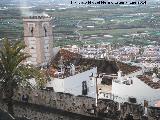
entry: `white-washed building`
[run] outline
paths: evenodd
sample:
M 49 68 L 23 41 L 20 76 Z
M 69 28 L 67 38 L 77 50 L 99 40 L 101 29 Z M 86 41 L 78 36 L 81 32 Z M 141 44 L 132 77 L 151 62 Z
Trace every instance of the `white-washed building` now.
M 118 77 L 112 81 L 112 92 L 111 94 L 105 93 L 100 93 L 99 98 L 107 99 L 111 99 L 113 100 L 121 103 L 126 102 L 131 102 L 140 104 L 144 105 L 144 102 L 148 101 L 147 102 L 149 106 L 156 106 L 156 104 L 160 99 L 160 79 L 158 78 L 154 75 L 151 77 L 150 77 L 143 75 L 143 71 L 141 70 L 134 73 L 124 76 L 122 76 L 120 70 L 118 73 Z M 138 75 L 140 77 L 135 77 Z
M 96 75 L 97 71 L 97 68 L 90 68 L 92 69 L 76 74 L 75 74 L 71 76 L 64 78 L 51 78 L 51 81 L 47 83 L 46 87 L 53 87 L 55 92 L 60 92 L 69 93 L 75 95 L 83 95 L 82 93 L 83 89 L 86 90 L 86 94 L 85 95 L 90 97 L 94 97 L 95 99 L 96 95 L 96 82 L 94 78 L 95 77 L 91 77 L 92 74 L 92 76 Z

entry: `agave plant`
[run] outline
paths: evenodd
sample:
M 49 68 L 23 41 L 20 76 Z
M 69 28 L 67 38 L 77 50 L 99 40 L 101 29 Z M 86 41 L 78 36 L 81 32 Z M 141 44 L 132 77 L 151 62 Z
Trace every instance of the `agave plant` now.
M 45 75 L 37 68 L 31 65 L 26 65 L 22 63 L 31 55 L 29 55 L 24 52 L 25 46 L 26 48 L 25 44 L 21 41 L 18 41 L 14 43 L 10 42 L 8 39 L 5 39 L 0 50 L 0 88 L 2 89 L 7 102 L 8 110 L 9 113 L 13 115 L 14 115 L 13 108 L 13 101 L 12 97 L 14 96 L 14 90 L 19 87 L 18 86 L 23 84 L 23 86 L 25 82 L 25 85 L 29 83 L 28 80 L 31 78 L 35 78 L 36 81 L 40 88 L 41 87 L 44 85 L 45 81 Z

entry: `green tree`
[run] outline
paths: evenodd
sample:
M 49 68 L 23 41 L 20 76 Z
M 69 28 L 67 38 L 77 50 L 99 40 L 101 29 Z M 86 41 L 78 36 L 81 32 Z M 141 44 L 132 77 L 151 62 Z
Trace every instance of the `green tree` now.
M 24 43 L 20 41 L 18 41 L 14 43 L 11 42 L 7 39 L 5 39 L 2 44 L 2 46 L 0 50 L 0 87 L 3 91 L 7 104 L 8 108 L 8 112 L 13 115 L 14 115 L 13 108 L 13 101 L 12 97 L 14 96 L 14 90 L 18 88 L 18 86 L 23 85 L 29 85 L 29 84 L 28 80 L 31 78 L 35 78 L 36 81 L 40 88 L 41 87 L 44 85 L 45 81 L 45 76 L 38 68 L 34 67 L 31 65 L 25 65 L 21 63 L 25 60 L 27 60 L 25 59 L 31 56 L 24 52 L 25 47 L 26 47 Z

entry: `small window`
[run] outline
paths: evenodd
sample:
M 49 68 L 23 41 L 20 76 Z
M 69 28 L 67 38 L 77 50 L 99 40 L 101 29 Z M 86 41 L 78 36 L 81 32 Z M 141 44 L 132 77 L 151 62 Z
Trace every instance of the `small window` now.
M 30 32 L 31 32 L 31 36 L 33 36 L 34 28 L 32 26 Z
M 45 38 L 47 35 L 47 30 L 45 26 L 44 27 Z
M 34 47 L 31 47 L 31 49 L 34 49 Z
M 84 81 L 82 83 L 82 95 L 87 95 L 88 93 L 87 87 L 87 83 L 88 82 Z

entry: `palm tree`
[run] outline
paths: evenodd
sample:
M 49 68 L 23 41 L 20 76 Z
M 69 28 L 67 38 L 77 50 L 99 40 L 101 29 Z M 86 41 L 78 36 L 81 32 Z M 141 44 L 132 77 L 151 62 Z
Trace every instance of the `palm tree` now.
M 8 108 L 8 112 L 12 115 L 14 115 L 13 108 L 13 102 L 12 98 L 14 94 L 14 90 L 24 83 L 29 83 L 28 80 L 29 79 L 34 77 L 41 88 L 44 83 L 45 79 L 44 78 L 45 76 L 36 68 L 30 65 L 25 65 L 21 63 L 25 60 L 27 60 L 25 59 L 31 56 L 24 52 L 25 46 L 23 42 L 19 41 L 12 43 L 7 39 L 5 39 L 0 50 L 0 87 L 3 91 L 7 104 Z

